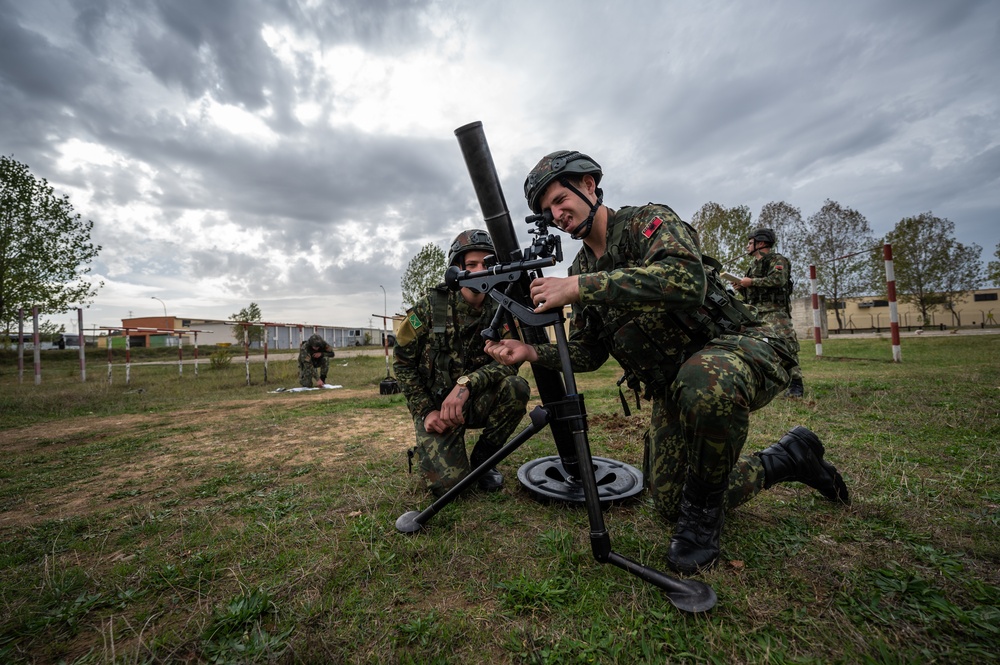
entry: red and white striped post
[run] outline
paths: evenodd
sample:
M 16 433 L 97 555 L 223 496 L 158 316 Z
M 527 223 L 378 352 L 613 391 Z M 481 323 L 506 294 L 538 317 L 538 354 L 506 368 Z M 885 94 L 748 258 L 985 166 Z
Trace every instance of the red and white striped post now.
M 18 382 L 23 384 L 24 364 L 24 349 L 23 334 L 24 312 L 23 308 L 19 308 L 18 313 Z
M 113 357 L 112 353 L 113 349 L 113 337 L 109 331 L 106 337 L 107 346 L 108 354 L 108 372 L 107 381 L 109 385 L 112 384 L 112 379 Z
M 130 341 L 129 328 L 124 328 L 125 340 L 125 370 L 126 386 L 130 386 Z
M 894 362 L 901 362 L 901 351 L 896 293 L 893 262 L 891 245 L 887 243 L 883 247 L 883 255 L 885 262 L 885 266 L 887 282 L 887 290 L 890 312 L 890 325 L 892 345 L 892 354 Z
M 78 327 L 77 327 L 79 335 L 79 350 L 78 348 L 80 367 L 81 379 L 82 383 L 86 381 L 85 345 L 86 345 L 84 328 L 83 327 L 83 312 L 82 308 L 77 308 Z
M 176 333 L 178 341 L 178 361 L 179 377 L 182 377 L 183 371 L 183 342 L 182 333 Z
M 810 265 L 809 270 L 810 274 L 811 296 L 813 315 L 815 348 L 815 354 L 820 357 L 823 355 L 822 346 L 822 332 L 818 294 L 817 287 L 818 283 L 816 265 Z
M 41 382 L 41 368 L 40 345 L 40 333 L 38 324 L 39 310 L 39 306 L 33 306 L 31 310 L 33 321 L 33 331 L 34 383 L 38 386 Z
M 249 340 L 248 323 L 242 323 L 244 343 L 246 376 L 246 385 L 251 385 L 250 374 L 249 347 Z
M 268 333 L 266 322 L 263 326 L 263 380 L 264 384 L 267 384 L 268 376 Z
M 196 378 L 198 375 L 198 352 L 197 331 L 194 331 L 193 335 L 194 347 L 194 374 Z

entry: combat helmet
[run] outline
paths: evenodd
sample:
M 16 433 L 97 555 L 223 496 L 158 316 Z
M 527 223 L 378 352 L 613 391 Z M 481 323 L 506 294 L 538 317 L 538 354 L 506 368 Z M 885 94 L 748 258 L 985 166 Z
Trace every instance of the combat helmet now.
M 765 243 L 770 246 L 774 246 L 776 243 L 776 236 L 773 230 L 768 228 L 759 227 L 755 229 L 748 235 L 748 239 L 757 242 Z
M 468 229 L 461 232 L 455 239 L 451 245 L 447 256 L 448 266 L 454 266 L 467 251 L 482 251 L 492 254 L 496 253 L 490 236 L 486 231 L 479 229 Z
M 595 178 L 595 183 L 599 185 L 603 174 L 600 165 L 587 155 L 577 151 L 560 150 L 549 154 L 542 158 L 529 173 L 524 184 L 524 193 L 529 207 L 536 214 L 541 214 L 540 203 L 541 196 L 551 182 L 569 175 L 583 175 L 588 174 Z

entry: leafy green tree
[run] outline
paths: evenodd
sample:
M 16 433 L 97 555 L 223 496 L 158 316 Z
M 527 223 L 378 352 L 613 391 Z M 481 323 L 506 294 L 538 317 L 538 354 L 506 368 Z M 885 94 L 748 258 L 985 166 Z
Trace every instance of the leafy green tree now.
M 748 234 L 751 229 L 751 214 L 749 208 L 743 205 L 726 208 L 715 202 L 710 202 L 703 205 L 692 217 L 691 223 L 698 232 L 703 253 L 716 258 L 723 263 L 726 270 L 735 274 L 744 272 L 749 265 L 749 258 L 745 256 L 745 248 Z
M 899 300 L 914 305 L 920 310 L 923 321 L 927 323 L 933 310 L 940 307 L 950 310 L 956 324 L 960 325 L 954 302 L 964 294 L 978 287 L 982 277 L 981 248 L 977 245 L 965 246 L 954 239 L 954 225 L 950 220 L 937 217 L 930 212 L 900 220 L 885 238 L 885 242 L 892 245 L 894 270 Z
M 419 251 L 410 261 L 402 276 L 401 287 L 403 303 L 408 307 L 412 307 L 426 292 L 430 288 L 442 282 L 447 266 L 445 253 L 440 247 L 432 243 L 427 243 Z
M 811 265 L 817 265 L 817 290 L 826 295 L 828 305 L 834 309 L 838 330 L 844 327 L 841 313 L 846 298 L 876 292 L 878 279 L 872 272 L 871 255 L 876 249 L 876 242 L 867 219 L 859 212 L 827 199 L 820 211 L 810 216 L 805 223 L 794 223 L 790 233 L 790 243 L 801 248 L 801 257 Z
M 76 214 L 67 196 L 58 197 L 46 180 L 34 178 L 27 166 L 9 157 L 0 155 L 0 327 L 8 331 L 16 327 L 17 311 L 38 304 L 44 313 L 63 313 L 72 307 L 90 303 L 104 282 L 93 283 L 83 278 L 90 270 L 88 265 L 102 249 L 89 241 L 93 223 Z
M 235 322 L 244 323 L 260 322 L 262 318 L 262 314 L 259 306 L 255 302 L 251 302 L 249 306 L 242 309 L 237 313 L 231 314 L 230 319 Z M 264 337 L 264 327 L 259 325 L 250 325 L 246 327 L 250 344 L 262 345 Z M 237 342 L 241 344 L 244 342 L 244 326 L 233 326 L 232 333 Z
M 994 256 L 998 260 L 994 261 L 990 261 L 988 265 L 988 274 L 987 278 L 996 286 L 1000 286 L 1000 243 L 998 243 L 995 249 Z

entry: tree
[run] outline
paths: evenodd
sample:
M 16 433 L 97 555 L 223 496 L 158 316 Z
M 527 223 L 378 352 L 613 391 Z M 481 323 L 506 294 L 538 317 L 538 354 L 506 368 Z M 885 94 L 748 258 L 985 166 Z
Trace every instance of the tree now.
M 242 309 L 237 313 L 231 314 L 230 319 L 235 322 L 242 323 L 260 322 L 262 317 L 261 309 L 255 302 L 251 302 L 249 306 Z M 256 344 L 261 345 L 264 338 L 264 327 L 259 325 L 245 326 L 247 330 L 247 336 L 251 345 Z M 244 341 L 244 326 L 233 326 L 233 336 L 241 345 Z
M 963 294 L 978 287 L 982 274 L 980 259 L 981 249 L 978 245 L 966 246 L 954 239 L 954 225 L 951 221 L 934 216 L 930 211 L 900 220 L 884 240 L 893 247 L 893 262 L 897 291 L 900 300 L 919 307 L 924 324 L 930 323 L 930 312 L 939 307 L 949 308 L 956 323 L 960 325 L 953 303 Z
M 88 265 L 102 249 L 89 241 L 93 223 L 76 214 L 67 196 L 57 197 L 45 179 L 36 179 L 26 166 L 9 157 L 0 155 L 0 325 L 9 332 L 16 323 L 17 311 L 37 304 L 45 313 L 62 313 L 74 306 L 89 304 L 104 282 L 93 283 L 83 278 L 90 270 Z
M 998 243 L 995 249 L 994 256 L 997 260 L 995 261 L 990 261 L 988 265 L 988 279 L 996 286 L 1000 286 L 1000 243 Z
M 757 226 L 772 229 L 775 233 L 777 240 L 777 251 L 790 260 L 792 267 L 794 286 L 793 296 L 800 297 L 808 295 L 809 291 L 808 266 L 803 260 L 804 252 L 796 241 L 795 229 L 803 226 L 800 209 L 783 201 L 766 203 L 762 208 L 758 218 Z
M 402 277 L 401 286 L 403 303 L 408 307 L 412 307 L 426 292 L 430 288 L 442 282 L 447 268 L 446 257 L 442 249 L 435 244 L 429 243 L 422 247 L 419 251 L 410 261 Z
M 728 209 L 714 202 L 705 203 L 693 216 L 691 223 L 698 231 L 702 252 L 719 260 L 730 273 L 744 273 L 750 261 L 745 254 L 748 233 L 751 229 L 751 213 L 747 206 L 736 206 Z
M 790 232 L 790 243 L 801 248 L 801 256 L 811 265 L 817 265 L 817 289 L 825 294 L 835 313 L 838 329 L 845 327 L 840 313 L 846 298 L 873 292 L 877 281 L 871 271 L 871 254 L 876 245 L 869 223 L 861 213 L 827 199 L 820 211 L 809 217 L 806 223 L 795 224 Z

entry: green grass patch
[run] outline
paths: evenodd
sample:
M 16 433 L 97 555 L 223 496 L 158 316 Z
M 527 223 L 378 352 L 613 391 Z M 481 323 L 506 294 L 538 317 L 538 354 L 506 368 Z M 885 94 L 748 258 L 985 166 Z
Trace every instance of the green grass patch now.
M 707 614 L 692 616 L 677 612 L 658 589 L 591 556 L 586 510 L 579 506 L 537 502 L 515 483 L 519 465 L 556 452 L 548 429 L 526 442 L 500 465 L 508 484 L 500 494 L 469 493 L 435 515 L 424 532 L 408 536 L 396 532 L 395 518 L 431 502 L 405 469 L 409 437 L 392 443 L 393 422 L 407 422 L 403 397 L 378 395 L 384 357 L 336 358 L 329 379 L 353 393 L 268 394 L 297 383 L 294 361 L 269 362 L 267 383 L 260 364 L 252 364 L 249 386 L 241 356 L 225 369 L 177 372 L 176 365 L 133 365 L 129 386 L 117 366 L 110 384 L 99 361 L 81 383 L 74 354 L 46 356 L 43 385 L 19 384 L 9 356 L 0 356 L 0 662 L 629 663 L 827 663 L 998 662 L 1000 608 L 1000 335 L 904 338 L 902 363 L 892 363 L 888 339 L 827 339 L 822 360 L 804 343 L 805 400 L 779 399 L 753 415 L 747 452 L 768 446 L 796 423 L 818 432 L 852 492 L 852 507 L 834 506 L 801 484 L 780 484 L 727 515 L 722 563 L 701 577 L 719 594 L 719 604 Z M 593 453 L 640 465 L 648 403 L 624 418 L 615 384 L 621 370 L 612 364 L 576 378 L 586 401 Z M 664 571 L 670 530 L 644 496 L 604 513 L 615 551 Z

